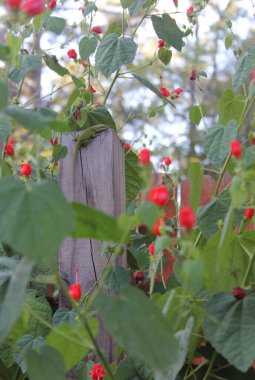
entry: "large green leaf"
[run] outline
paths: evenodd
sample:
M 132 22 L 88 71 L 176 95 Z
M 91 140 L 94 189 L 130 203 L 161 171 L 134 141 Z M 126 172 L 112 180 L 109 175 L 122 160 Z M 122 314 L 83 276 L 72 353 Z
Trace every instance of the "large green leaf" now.
M 255 47 L 250 47 L 244 55 L 238 60 L 236 68 L 235 73 L 232 80 L 233 89 L 236 91 L 248 78 L 251 73 L 252 69 L 254 68 L 255 56 Z
M 114 290 L 116 293 L 122 287 L 130 284 L 131 280 L 130 274 L 128 272 L 125 268 L 116 266 L 118 267 L 109 269 L 107 274 L 105 278 L 105 287 L 109 289 Z
M 225 216 L 228 211 L 230 203 L 230 196 L 228 191 L 225 191 L 220 194 L 219 198 L 215 198 L 208 204 L 204 206 L 198 208 L 196 216 L 198 225 L 204 236 L 208 239 L 212 236 L 218 231 L 218 227 L 217 222 L 220 220 L 224 220 Z
M 72 325 L 76 325 L 77 321 L 76 322 L 77 314 L 73 309 L 71 310 L 69 310 L 65 308 L 59 308 L 54 314 L 52 320 L 52 325 L 55 327 L 63 323 L 68 323 Z
M 26 359 L 28 371 L 29 379 L 32 380 L 65 380 L 65 368 L 63 359 L 60 353 L 52 347 L 47 345 L 43 345 L 45 346 L 40 347 L 35 350 L 30 350 L 27 354 Z
M 0 291 L 0 343 L 4 342 L 5 339 L 11 330 L 14 324 L 20 316 L 22 310 L 24 299 L 25 292 L 32 268 L 33 267 L 32 263 L 25 258 L 23 258 L 12 271 L 7 281 L 1 286 Z M 6 220 L 7 226 L 9 222 Z
M 105 241 L 112 241 L 119 242 L 123 237 L 123 232 L 119 224 L 117 219 L 113 217 L 98 210 L 80 203 L 74 202 L 72 205 L 75 213 L 77 225 L 76 230 L 72 233 L 72 237 L 76 239 L 79 238 L 90 238 Z
M 202 181 L 204 172 L 203 168 L 199 162 L 195 162 L 195 163 L 190 164 L 188 171 L 188 175 L 190 186 L 190 204 L 195 212 L 199 204 L 201 192 L 202 190 Z
M 204 326 L 204 330 L 205 336 L 215 349 L 233 365 L 242 372 L 246 372 L 250 368 L 255 357 L 255 293 L 253 289 L 243 300 L 237 300 L 229 293 L 218 293 L 213 296 L 207 304 L 205 310 L 208 316 L 205 321 Z
M 137 214 L 140 220 L 140 223 L 152 228 L 157 220 L 162 216 L 162 212 L 161 211 L 154 203 L 150 202 L 144 202 L 140 204 L 137 209 Z
M 134 77 L 136 79 L 141 83 L 147 88 L 155 94 L 160 98 L 166 102 L 170 104 L 174 107 L 175 107 L 175 104 L 170 100 L 163 96 L 161 93 L 152 83 L 136 74 L 132 74 Z
M 125 153 L 125 177 L 126 195 L 127 201 L 129 201 L 134 200 L 137 196 L 137 195 L 142 188 L 143 185 L 143 181 L 140 175 L 141 171 L 141 166 L 139 165 L 139 161 L 137 156 L 133 151 L 129 150 L 129 151 Z
M 127 356 L 119 365 L 116 370 L 115 375 L 114 373 L 115 380 L 134 380 L 149 379 L 151 374 L 151 370 L 150 367 L 146 366 L 143 362 L 136 359 L 134 359 L 130 356 Z
M 100 44 L 97 50 L 95 60 L 96 60 L 96 64 L 105 77 L 109 77 L 113 73 L 119 69 L 123 65 L 132 63 L 135 57 L 136 52 L 137 48 L 137 44 L 134 42 L 133 38 L 127 37 L 120 37 L 115 33 L 111 33 L 104 38 Z
M 175 362 L 177 358 L 178 348 L 178 344 L 171 331 L 169 326 L 164 319 L 160 311 L 141 291 L 131 287 L 123 287 L 120 291 L 119 295 L 101 294 L 97 296 L 96 303 L 97 307 L 105 325 L 114 338 L 130 355 L 143 361 L 151 367 L 160 371 L 160 373 L 165 374 L 170 364 Z
M 89 37 L 85 36 L 80 40 L 79 47 L 79 52 L 81 59 L 86 60 L 90 57 L 89 56 L 95 52 L 97 46 L 97 42 L 98 42 L 96 37 Z
M 179 51 L 181 51 L 183 46 L 183 42 L 182 40 L 184 35 L 177 25 L 175 19 L 170 17 L 168 14 L 164 13 L 161 17 L 153 15 L 151 17 L 154 29 L 158 37 L 158 38 L 162 39 L 168 43 L 169 45 L 173 47 Z
M 41 68 L 41 60 L 42 62 L 41 56 L 37 55 L 19 55 L 18 58 L 19 62 L 19 66 L 17 68 L 15 67 L 10 71 L 9 78 L 18 85 L 24 77 L 25 77 L 27 73 L 40 70 Z
M 32 349 L 36 349 L 37 347 L 41 347 L 44 343 L 45 342 L 44 338 L 43 338 L 39 336 L 35 338 L 32 337 L 34 336 L 29 335 L 25 335 L 19 339 L 16 343 L 13 353 L 14 358 L 16 363 L 18 364 L 21 369 L 22 373 L 25 373 L 27 370 L 26 355 L 28 351 Z
M 79 327 L 75 328 L 71 325 L 62 323 L 55 328 L 48 336 L 46 342 L 51 346 L 58 350 L 61 354 L 64 360 L 65 364 L 65 369 L 69 370 L 83 358 L 85 357 L 89 349 L 93 349 L 93 346 L 87 332 L 84 327 Z M 96 334 L 98 325 L 96 319 L 90 321 L 90 326 L 93 332 L 94 337 Z
M 2 178 L 0 181 L 0 240 L 8 244 L 14 249 L 40 264 L 49 264 L 50 260 L 54 260 L 58 248 L 63 239 L 73 231 L 75 224 L 73 211 L 56 184 L 50 181 L 42 181 L 31 184 L 28 190 L 23 182 L 12 178 Z
M 44 55 L 43 57 L 44 61 L 46 64 L 51 70 L 55 72 L 61 76 L 68 75 L 70 75 L 69 71 L 64 67 L 59 64 L 57 59 L 56 56 L 50 55 Z
M 6 83 L 2 80 L 0 80 L 0 111 L 6 108 L 8 103 L 8 89 Z
M 5 141 L 8 136 L 11 132 L 12 122 L 11 124 L 11 119 L 5 114 L 0 112 L 0 143 Z
M 42 322 L 43 319 L 47 324 L 51 324 L 52 318 L 52 311 L 50 306 L 48 302 L 44 296 L 37 297 L 36 291 L 32 290 L 28 290 L 25 297 L 24 314 L 28 321 L 28 324 L 26 329 L 26 333 L 34 337 L 39 336 L 46 336 L 49 331 L 49 327 Z
M 245 97 L 246 96 L 242 95 L 235 96 L 232 90 L 228 89 L 224 91 L 219 100 L 219 124 L 226 125 L 230 120 L 234 120 L 238 123 L 239 123 L 242 117 L 246 102 L 245 101 Z
M 49 16 L 47 16 L 44 21 L 43 24 L 44 29 L 52 32 L 58 35 L 61 34 L 64 29 L 66 25 L 66 23 L 65 19 L 57 17 Z
M 199 125 L 201 120 L 204 115 L 205 117 L 206 111 L 206 107 L 203 105 L 197 106 L 199 105 L 195 105 L 190 109 L 189 113 L 189 117 L 191 122 L 197 125 Z
M 222 164 L 228 153 L 230 149 L 230 145 L 231 141 L 236 139 L 238 131 L 237 123 L 233 120 L 225 126 L 217 125 L 209 129 L 205 141 L 205 150 L 207 158 L 214 164 L 216 168 L 219 168 Z
M 109 111 L 106 106 L 100 105 L 93 109 L 88 109 L 87 114 L 88 116 L 89 126 L 95 126 L 93 125 L 103 124 L 108 126 L 116 130 L 116 126 L 114 121 Z

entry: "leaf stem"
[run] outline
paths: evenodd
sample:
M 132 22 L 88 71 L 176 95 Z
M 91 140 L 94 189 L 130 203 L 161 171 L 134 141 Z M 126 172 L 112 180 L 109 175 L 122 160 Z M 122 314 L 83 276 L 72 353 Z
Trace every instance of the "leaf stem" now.
M 108 98 L 110 94 L 115 83 L 118 78 L 120 70 L 116 70 L 118 71 L 116 72 L 112 82 L 105 96 L 105 98 L 103 104 L 105 105 Z
M 212 370 L 216 360 L 217 356 L 218 355 L 216 351 L 214 351 L 214 352 L 211 359 L 208 367 L 204 377 L 203 376 L 203 380 L 207 380 L 209 378 L 211 371 Z
M 255 248 L 253 252 L 250 257 L 249 262 L 244 276 L 241 287 L 245 287 L 251 271 L 252 269 L 255 257 Z

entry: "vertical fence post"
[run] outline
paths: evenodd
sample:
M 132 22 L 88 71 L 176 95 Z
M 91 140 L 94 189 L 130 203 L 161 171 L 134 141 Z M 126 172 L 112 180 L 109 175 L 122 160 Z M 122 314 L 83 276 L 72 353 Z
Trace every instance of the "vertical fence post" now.
M 117 216 L 121 213 L 125 211 L 125 183 L 124 160 L 124 152 L 123 147 L 115 131 L 111 129 L 104 130 L 85 147 L 80 149 L 77 159 L 75 173 L 74 172 L 74 152 L 76 143 L 71 134 L 64 134 L 62 137 L 62 145 L 68 147 L 68 153 L 64 160 L 60 161 L 59 176 L 59 183 L 61 188 L 67 199 L 77 201 L 89 205 L 113 216 Z M 74 240 L 68 237 L 64 242 L 60 250 L 59 259 L 59 267 L 61 276 L 67 285 L 75 282 L 75 264 L 79 264 L 79 281 L 81 284 L 83 292 L 87 292 L 95 283 L 103 271 L 106 261 L 106 257 L 100 254 L 101 242 L 90 239 L 82 239 Z M 99 344 L 111 360 L 114 356 L 112 340 L 101 325 L 98 338 Z M 126 266 L 126 256 L 124 255 L 116 260 L 116 265 Z M 60 298 L 60 305 L 64 306 L 64 300 Z

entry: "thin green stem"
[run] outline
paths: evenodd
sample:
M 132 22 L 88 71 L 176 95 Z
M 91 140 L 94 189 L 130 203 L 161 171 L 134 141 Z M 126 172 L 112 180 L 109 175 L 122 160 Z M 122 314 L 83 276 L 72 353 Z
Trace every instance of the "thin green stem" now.
M 115 83 L 118 78 L 120 70 L 116 70 L 118 71 L 116 72 L 112 82 L 105 96 L 104 102 L 103 104 L 105 105 L 108 98 L 110 94 Z
M 255 257 L 255 248 L 253 252 L 250 257 L 249 262 L 244 276 L 241 287 L 245 287 L 247 282 L 250 275 L 250 273 L 252 269 Z
M 204 377 L 203 376 L 203 380 L 207 380 L 208 379 L 210 375 L 216 360 L 217 356 L 218 355 L 216 351 L 214 351 L 214 352 L 211 359 L 208 367 Z
M 193 370 L 186 376 L 185 376 L 183 380 L 187 380 L 191 378 L 194 374 L 195 373 L 201 369 L 207 362 L 206 361 L 202 363 Z
M 132 33 L 132 36 L 134 36 L 136 32 L 144 20 L 147 16 L 149 12 L 151 6 L 153 2 L 153 0 L 150 0 L 148 7 L 147 7 L 145 12 L 143 16 L 135 28 Z

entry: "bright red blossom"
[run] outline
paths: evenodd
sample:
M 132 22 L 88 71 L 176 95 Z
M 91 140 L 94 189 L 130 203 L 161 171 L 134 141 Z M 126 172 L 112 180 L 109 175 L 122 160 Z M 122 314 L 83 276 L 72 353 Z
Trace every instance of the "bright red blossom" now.
M 231 155 L 236 158 L 239 159 L 241 157 L 242 153 L 242 146 L 240 142 L 236 140 L 235 140 L 231 142 Z
M 164 185 L 161 185 L 154 187 L 150 192 L 149 200 L 154 203 L 158 206 L 160 207 L 166 205 L 167 202 L 169 198 L 168 188 Z
M 87 91 L 91 92 L 92 93 L 96 93 L 96 91 L 92 85 L 91 84 L 87 87 Z
M 99 363 L 95 363 L 92 369 L 89 373 L 89 376 L 94 380 L 103 380 L 105 375 L 105 372 L 103 366 Z
M 4 151 L 6 155 L 11 156 L 15 155 L 14 154 L 14 151 L 13 144 L 10 143 L 8 144 L 4 147 Z
M 23 0 L 6 0 L 6 3 L 9 8 L 17 10 L 20 8 L 21 2 Z
M 154 244 L 150 244 L 148 248 L 149 253 L 150 255 L 154 255 L 155 253 L 155 245 Z
M 189 16 L 195 12 L 194 8 L 195 7 L 191 6 L 187 9 L 187 16 Z
M 32 172 L 32 168 L 30 164 L 26 163 L 22 163 L 20 166 L 20 174 L 24 176 L 29 176 Z
M 138 281 L 143 281 L 145 277 L 144 273 L 141 271 L 135 271 L 133 274 L 133 278 Z
M 55 8 L 57 1 L 55 0 L 50 0 L 50 2 L 48 4 L 48 8 L 51 9 Z
M 81 289 L 81 285 L 78 283 L 76 284 L 71 284 L 68 289 L 68 292 L 71 297 L 76 301 L 79 301 L 81 297 L 82 293 Z
M 78 58 L 77 57 L 77 54 L 75 50 L 73 49 L 69 49 L 71 50 L 68 50 L 67 54 L 69 58 L 74 59 Z
M 161 39 L 159 39 L 158 42 L 158 48 L 163 48 L 165 45 L 165 41 Z
M 155 235 L 160 236 L 162 235 L 162 228 L 167 226 L 166 225 L 165 219 L 164 217 L 162 218 L 157 220 L 153 227 L 152 226 L 152 231 Z
M 197 76 L 197 72 L 195 67 L 193 67 L 190 72 L 190 77 L 188 78 L 192 81 L 196 80 Z
M 141 150 L 139 154 L 139 160 L 141 164 L 146 165 L 150 163 L 150 159 L 151 155 L 150 151 L 147 149 L 145 148 Z
M 52 145 L 58 145 L 58 139 L 57 138 L 53 139 L 51 136 L 50 140 L 49 140 Z
M 239 287 L 235 287 L 232 291 L 232 295 L 238 300 L 242 300 L 246 295 L 246 291 L 243 289 Z
M 165 88 L 164 87 L 160 88 L 160 90 L 161 94 L 165 97 L 169 97 L 170 96 L 170 92 Z
M 103 32 L 102 27 L 100 26 L 95 26 L 91 28 L 91 31 L 97 34 L 102 34 Z
M 245 210 L 245 218 L 247 219 L 251 219 L 253 217 L 254 213 L 254 209 L 252 208 L 248 208 L 250 209 Z
M 171 158 L 170 157 L 167 157 L 163 158 L 163 161 L 166 166 L 169 166 L 172 162 Z
M 187 207 L 186 208 L 182 208 L 180 211 L 180 222 L 181 226 L 187 229 L 187 230 L 191 230 L 195 225 L 196 224 L 196 220 L 195 215 L 192 209 L 193 208 Z
M 131 149 L 131 145 L 129 143 L 125 143 L 124 146 L 125 149 L 130 150 Z
M 21 10 L 25 12 L 27 15 L 32 16 L 34 16 L 43 13 L 45 8 L 45 1 L 43 0 L 26 0 L 22 2 L 21 6 Z

